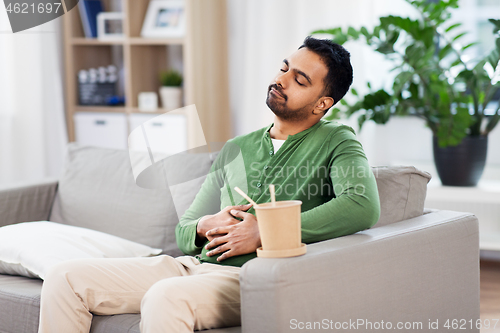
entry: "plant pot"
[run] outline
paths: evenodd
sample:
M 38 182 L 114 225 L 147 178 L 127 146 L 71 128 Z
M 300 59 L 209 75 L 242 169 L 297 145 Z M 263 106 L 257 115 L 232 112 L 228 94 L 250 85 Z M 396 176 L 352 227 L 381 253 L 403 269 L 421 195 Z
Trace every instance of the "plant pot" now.
M 443 185 L 448 186 L 476 186 L 483 172 L 486 160 L 488 139 L 487 136 L 466 136 L 458 146 L 442 148 L 438 146 L 438 138 L 434 136 L 433 141 L 433 145 L 434 159 L 437 171 Z
M 160 87 L 159 91 L 161 98 L 163 108 L 169 111 L 172 110 L 182 107 L 182 89 L 183 88 L 179 87 L 161 86 L 163 87 Z

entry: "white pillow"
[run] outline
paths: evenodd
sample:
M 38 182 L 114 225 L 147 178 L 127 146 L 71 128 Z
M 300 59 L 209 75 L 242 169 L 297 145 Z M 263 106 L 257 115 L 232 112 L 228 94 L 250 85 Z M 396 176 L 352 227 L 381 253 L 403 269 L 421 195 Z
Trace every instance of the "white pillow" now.
M 44 278 L 45 274 L 50 266 L 63 261 L 80 258 L 111 258 L 142 257 L 160 254 L 162 250 L 153 248 L 98 231 L 46 221 L 28 222 L 0 227 L 0 273 L 23 276 Z

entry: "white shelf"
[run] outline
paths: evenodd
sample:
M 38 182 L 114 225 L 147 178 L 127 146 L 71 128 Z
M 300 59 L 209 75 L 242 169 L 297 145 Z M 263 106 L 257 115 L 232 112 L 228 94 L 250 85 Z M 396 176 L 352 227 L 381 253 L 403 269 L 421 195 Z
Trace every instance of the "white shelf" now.
M 500 234 L 480 234 L 480 248 L 481 250 L 500 251 Z
M 487 165 L 480 181 L 476 187 L 468 187 L 446 186 L 442 185 L 433 162 L 425 161 L 396 161 L 391 165 L 411 165 L 428 172 L 433 176 L 428 185 L 425 204 L 425 208 L 429 208 L 467 212 L 472 213 L 477 216 L 479 221 L 480 243 L 480 249 L 487 251 L 500 251 L 500 166 L 494 165 Z
M 428 183 L 427 199 L 430 201 L 451 201 L 463 203 L 487 203 L 498 204 L 500 207 L 500 181 L 488 180 L 481 180 L 476 187 L 442 186 L 439 182 Z

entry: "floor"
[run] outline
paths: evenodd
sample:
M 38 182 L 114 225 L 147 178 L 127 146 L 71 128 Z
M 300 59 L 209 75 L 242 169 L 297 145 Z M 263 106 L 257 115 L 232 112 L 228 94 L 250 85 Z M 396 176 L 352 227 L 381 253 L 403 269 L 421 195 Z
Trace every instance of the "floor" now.
M 480 305 L 481 321 L 483 325 L 487 325 L 489 320 L 490 328 L 485 327 L 481 328 L 481 333 L 486 332 L 490 333 L 495 332 L 500 332 L 500 262 L 481 260 L 480 269 Z

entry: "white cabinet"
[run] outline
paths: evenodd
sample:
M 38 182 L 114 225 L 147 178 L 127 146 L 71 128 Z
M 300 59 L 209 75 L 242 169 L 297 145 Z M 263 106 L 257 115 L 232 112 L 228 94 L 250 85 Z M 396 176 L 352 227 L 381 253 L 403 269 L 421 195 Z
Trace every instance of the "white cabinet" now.
M 75 130 L 75 138 L 78 143 L 82 145 L 87 145 L 118 149 L 127 149 L 127 137 L 128 133 L 127 126 L 127 119 L 125 114 L 113 113 L 91 112 L 78 112 L 74 114 Z
M 135 134 L 131 136 L 129 142 L 130 148 L 136 150 L 141 150 L 144 144 L 154 152 L 160 152 L 166 155 L 171 155 L 186 151 L 188 146 L 187 141 L 187 120 L 184 114 L 169 113 L 161 114 L 162 115 L 153 114 L 130 114 L 130 130 Z
M 187 120 L 184 114 L 167 113 L 163 114 L 132 114 L 128 115 L 119 113 L 87 112 L 78 112 L 74 115 L 76 142 L 82 145 L 87 145 L 118 149 L 132 149 L 141 150 L 145 147 L 149 147 L 154 152 L 159 152 L 163 154 L 170 155 L 186 151 L 188 147 Z M 129 133 L 134 133 L 129 140 Z

